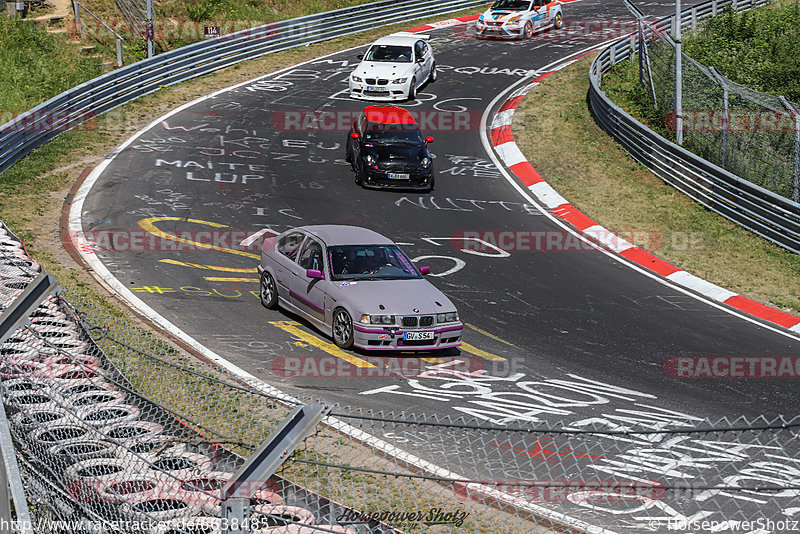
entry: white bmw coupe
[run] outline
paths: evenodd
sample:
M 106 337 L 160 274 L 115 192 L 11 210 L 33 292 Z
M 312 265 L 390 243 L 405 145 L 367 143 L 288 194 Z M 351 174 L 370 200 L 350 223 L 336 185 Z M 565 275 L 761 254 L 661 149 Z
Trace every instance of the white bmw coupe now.
M 426 83 L 435 81 L 437 76 L 435 60 L 430 46 L 426 40 L 430 36 L 401 32 L 377 40 L 363 56 L 359 55 L 360 62 L 349 78 L 349 93 L 351 98 L 364 100 L 387 101 L 413 100 L 418 89 Z

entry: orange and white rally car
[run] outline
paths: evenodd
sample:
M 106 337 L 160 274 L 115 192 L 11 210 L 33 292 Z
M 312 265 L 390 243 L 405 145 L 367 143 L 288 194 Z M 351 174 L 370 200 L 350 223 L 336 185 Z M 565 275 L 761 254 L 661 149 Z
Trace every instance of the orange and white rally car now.
M 555 0 L 551 1 L 545 0 L 497 0 L 475 23 L 476 33 L 479 38 L 529 38 L 536 31 L 551 27 L 559 30 L 563 24 L 561 1 Z

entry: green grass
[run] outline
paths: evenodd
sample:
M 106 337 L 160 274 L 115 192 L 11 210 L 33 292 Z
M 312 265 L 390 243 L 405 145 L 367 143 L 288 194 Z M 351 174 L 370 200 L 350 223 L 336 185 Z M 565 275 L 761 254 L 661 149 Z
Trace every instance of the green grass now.
M 78 48 L 65 46 L 64 39 L 56 38 L 49 34 L 41 27 L 33 24 L 0 16 L 0 89 L 0 124 L 10 119 L 7 113 L 24 111 L 72 87 L 101 74 L 101 67 L 99 59 L 83 56 Z

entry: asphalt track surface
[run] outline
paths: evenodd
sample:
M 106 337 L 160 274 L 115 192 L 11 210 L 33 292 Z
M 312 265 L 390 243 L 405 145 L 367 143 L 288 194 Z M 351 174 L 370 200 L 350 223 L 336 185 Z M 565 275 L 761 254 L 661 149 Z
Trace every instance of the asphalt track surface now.
M 609 421 L 616 414 L 650 414 L 645 419 L 679 425 L 739 416 L 795 414 L 800 394 L 793 379 L 676 379 L 664 372 L 665 361 L 674 356 L 800 356 L 799 338 L 738 317 L 595 251 L 511 252 L 507 255 L 482 256 L 461 251 L 447 237 L 471 231 L 563 231 L 524 200 L 494 166 L 482 145 L 478 119 L 495 97 L 522 78 L 603 40 L 541 38 L 522 42 L 476 41 L 466 25 L 431 32 L 440 80 L 421 89 L 417 102 L 402 104 L 417 112 L 467 110 L 470 127 L 465 131 L 431 131 L 437 179 L 434 193 L 370 191 L 356 187 L 350 167 L 343 161 L 346 131 L 285 131 L 282 112 L 358 111 L 366 104 L 346 98 L 346 81 L 360 50 L 345 51 L 214 95 L 165 118 L 115 155 L 83 203 L 82 226 L 86 233 L 142 231 L 142 220 L 157 218 L 147 229 L 175 234 L 215 229 L 214 224 L 248 235 L 267 228 L 277 231 L 304 224 L 340 223 L 367 226 L 399 242 L 410 257 L 439 275 L 461 265 L 454 273 L 428 278 L 458 305 L 470 350 L 448 354 L 485 369 L 493 380 L 471 382 L 429 373 L 426 377 L 352 377 L 360 372 L 346 362 L 333 377 L 295 377 L 279 371 L 288 359 L 319 356 L 345 361 L 328 340 L 290 314 L 262 309 L 255 295 L 258 289 L 255 258 L 218 250 L 166 251 L 97 250 L 96 257 L 141 300 L 217 354 L 289 394 L 317 395 L 327 400 L 386 413 L 427 413 L 440 418 L 466 416 L 501 425 L 532 426 L 543 422 L 579 426 L 589 419 Z M 584 0 L 564 5 L 565 19 L 630 19 L 622 4 Z M 671 6 L 654 3 L 639 5 L 649 15 L 668 15 Z M 350 352 L 357 361 L 382 362 L 365 353 Z M 412 355 L 403 357 L 422 367 L 435 364 Z

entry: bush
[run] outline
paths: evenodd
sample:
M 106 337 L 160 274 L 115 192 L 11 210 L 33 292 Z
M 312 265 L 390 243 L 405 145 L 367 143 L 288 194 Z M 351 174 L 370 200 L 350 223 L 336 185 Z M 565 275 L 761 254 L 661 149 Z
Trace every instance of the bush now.
M 800 4 L 793 2 L 786 5 L 752 10 L 737 14 L 729 5 L 718 15 L 707 20 L 699 32 L 687 35 L 683 42 L 685 53 L 702 64 L 715 67 L 725 76 L 735 82 L 766 93 L 784 96 L 794 102 L 800 102 L 800 56 Z

